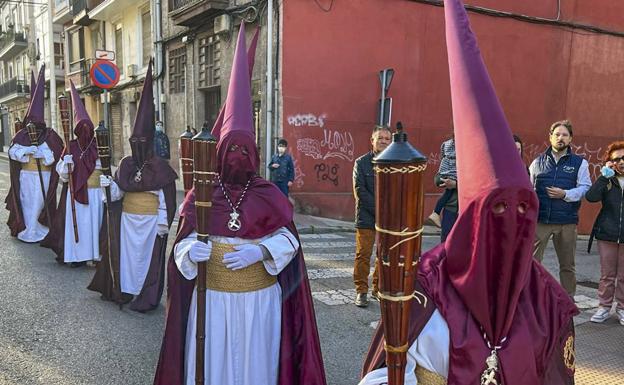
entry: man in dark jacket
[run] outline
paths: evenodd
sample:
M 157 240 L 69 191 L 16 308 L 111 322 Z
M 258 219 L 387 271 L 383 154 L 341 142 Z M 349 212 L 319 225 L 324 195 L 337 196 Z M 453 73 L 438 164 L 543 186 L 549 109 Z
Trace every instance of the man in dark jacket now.
M 550 129 L 550 147 L 533 161 L 529 169 L 531 181 L 539 198 L 539 213 L 536 231 L 536 241 L 533 255 L 537 260 L 542 261 L 545 248 L 551 236 L 559 262 L 560 272 L 560 283 L 570 296 L 574 296 L 576 287 L 575 266 L 575 254 L 577 233 L 578 215 L 581 200 L 591 185 L 588 162 L 580 156 L 571 152 L 570 145 L 573 134 L 571 122 L 564 120 L 553 123 Z
M 355 227 L 356 231 L 356 247 L 353 277 L 357 294 L 354 305 L 361 307 L 368 307 L 368 278 L 370 271 L 370 263 L 375 236 L 375 197 L 374 174 L 372 162 L 373 157 L 385 149 L 391 141 L 391 132 L 387 126 L 376 126 L 371 137 L 372 150 L 355 161 L 353 173 L 353 184 L 356 209 Z M 374 271 L 373 278 L 373 296 L 377 290 L 377 275 Z
M 155 127 L 156 129 L 154 141 L 154 147 L 156 155 L 164 159 L 169 160 L 170 158 L 170 143 L 168 137 L 164 131 L 163 124 L 161 121 L 157 121 Z
M 277 146 L 278 152 L 277 154 L 273 155 L 269 164 L 270 175 L 270 179 L 287 197 L 289 193 L 289 189 L 292 185 L 295 177 L 294 168 L 294 164 L 291 156 L 287 152 L 287 141 L 284 139 L 280 139 Z

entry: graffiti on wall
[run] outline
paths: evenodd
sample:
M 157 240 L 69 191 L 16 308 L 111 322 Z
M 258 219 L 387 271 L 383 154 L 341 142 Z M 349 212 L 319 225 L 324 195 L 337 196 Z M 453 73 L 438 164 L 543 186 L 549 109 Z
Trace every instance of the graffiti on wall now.
M 297 151 L 304 155 L 312 158 L 316 160 L 325 160 L 333 158 L 353 162 L 355 149 L 353 135 L 347 131 L 325 127 L 326 119 L 326 114 L 317 115 L 309 113 L 307 114 L 298 114 L 287 117 L 288 124 L 297 127 L 305 126 L 322 128 L 322 136 L 306 137 L 297 140 Z
M 304 183 L 304 178 L 302 178 L 306 175 L 302 170 L 299 161 L 293 155 L 293 162 L 294 168 L 295 178 L 293 183 L 294 187 L 299 188 L 303 187 Z
M 324 127 L 326 116 L 325 114 L 317 115 L 319 116 L 309 113 L 305 114 L 298 114 L 287 117 L 288 124 L 292 126 L 298 127 L 303 126 L 312 126 Z
M 601 158 L 604 152 L 604 148 L 602 147 L 593 146 L 586 142 L 581 144 L 576 144 L 573 142 L 570 146 L 573 152 L 584 158 L 588 162 L 590 175 L 593 181 L 600 175 L 600 170 L 604 164 L 603 160 Z M 539 144 L 533 144 L 525 143 L 523 149 L 524 155 L 524 159 L 528 160 L 529 164 L 544 151 L 550 145 L 546 142 Z
M 317 163 L 314 167 L 315 172 L 316 170 L 317 181 L 322 182 L 326 181 L 333 184 L 335 186 L 339 186 L 339 180 L 338 175 L 339 165 L 335 163 L 332 165 L 325 163 Z

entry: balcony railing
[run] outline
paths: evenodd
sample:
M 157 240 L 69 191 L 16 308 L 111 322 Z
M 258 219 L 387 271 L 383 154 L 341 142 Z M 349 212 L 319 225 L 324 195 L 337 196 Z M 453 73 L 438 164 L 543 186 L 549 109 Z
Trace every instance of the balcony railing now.
M 20 79 L 16 77 L 11 79 L 8 81 L 0 85 L 0 101 L 12 95 L 19 96 L 23 96 L 30 93 L 30 88 L 28 84 L 24 79 Z
M 90 70 L 91 66 L 95 61 L 95 59 L 83 59 L 70 63 L 69 69 L 69 73 L 67 74 L 66 89 L 69 89 L 69 80 L 71 79 L 76 87 L 76 88 L 80 89 L 93 86 L 92 82 L 90 78 Z
M 192 4 L 200 2 L 204 0 L 171 0 L 172 2 L 172 6 L 171 11 L 174 11 Z
M 210 18 L 224 11 L 229 5 L 229 0 L 169 0 L 169 12 L 173 19 L 174 24 L 186 26 L 192 26 L 204 23 Z
M 27 41 L 25 33 L 21 31 L 16 31 L 12 28 L 5 32 L 0 34 L 0 51 L 2 51 L 6 48 L 17 43 L 23 43 L 25 46 Z

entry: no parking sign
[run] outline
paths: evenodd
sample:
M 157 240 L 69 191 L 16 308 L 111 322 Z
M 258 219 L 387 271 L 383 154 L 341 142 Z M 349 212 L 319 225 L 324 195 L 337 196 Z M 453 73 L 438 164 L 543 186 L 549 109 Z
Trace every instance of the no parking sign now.
M 90 67 L 90 76 L 92 81 L 94 85 L 103 89 L 110 89 L 114 87 L 119 81 L 120 73 L 118 68 L 113 62 L 106 60 L 96 60 L 94 64 Z

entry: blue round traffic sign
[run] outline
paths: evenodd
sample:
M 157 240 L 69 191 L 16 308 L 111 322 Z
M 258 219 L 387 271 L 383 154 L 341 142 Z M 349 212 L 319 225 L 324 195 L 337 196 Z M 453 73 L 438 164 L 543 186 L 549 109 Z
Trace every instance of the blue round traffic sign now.
M 113 62 L 106 60 L 96 60 L 94 64 L 90 67 L 90 76 L 93 83 L 95 86 L 105 89 L 110 89 L 114 87 L 119 81 L 120 73 L 118 68 Z

